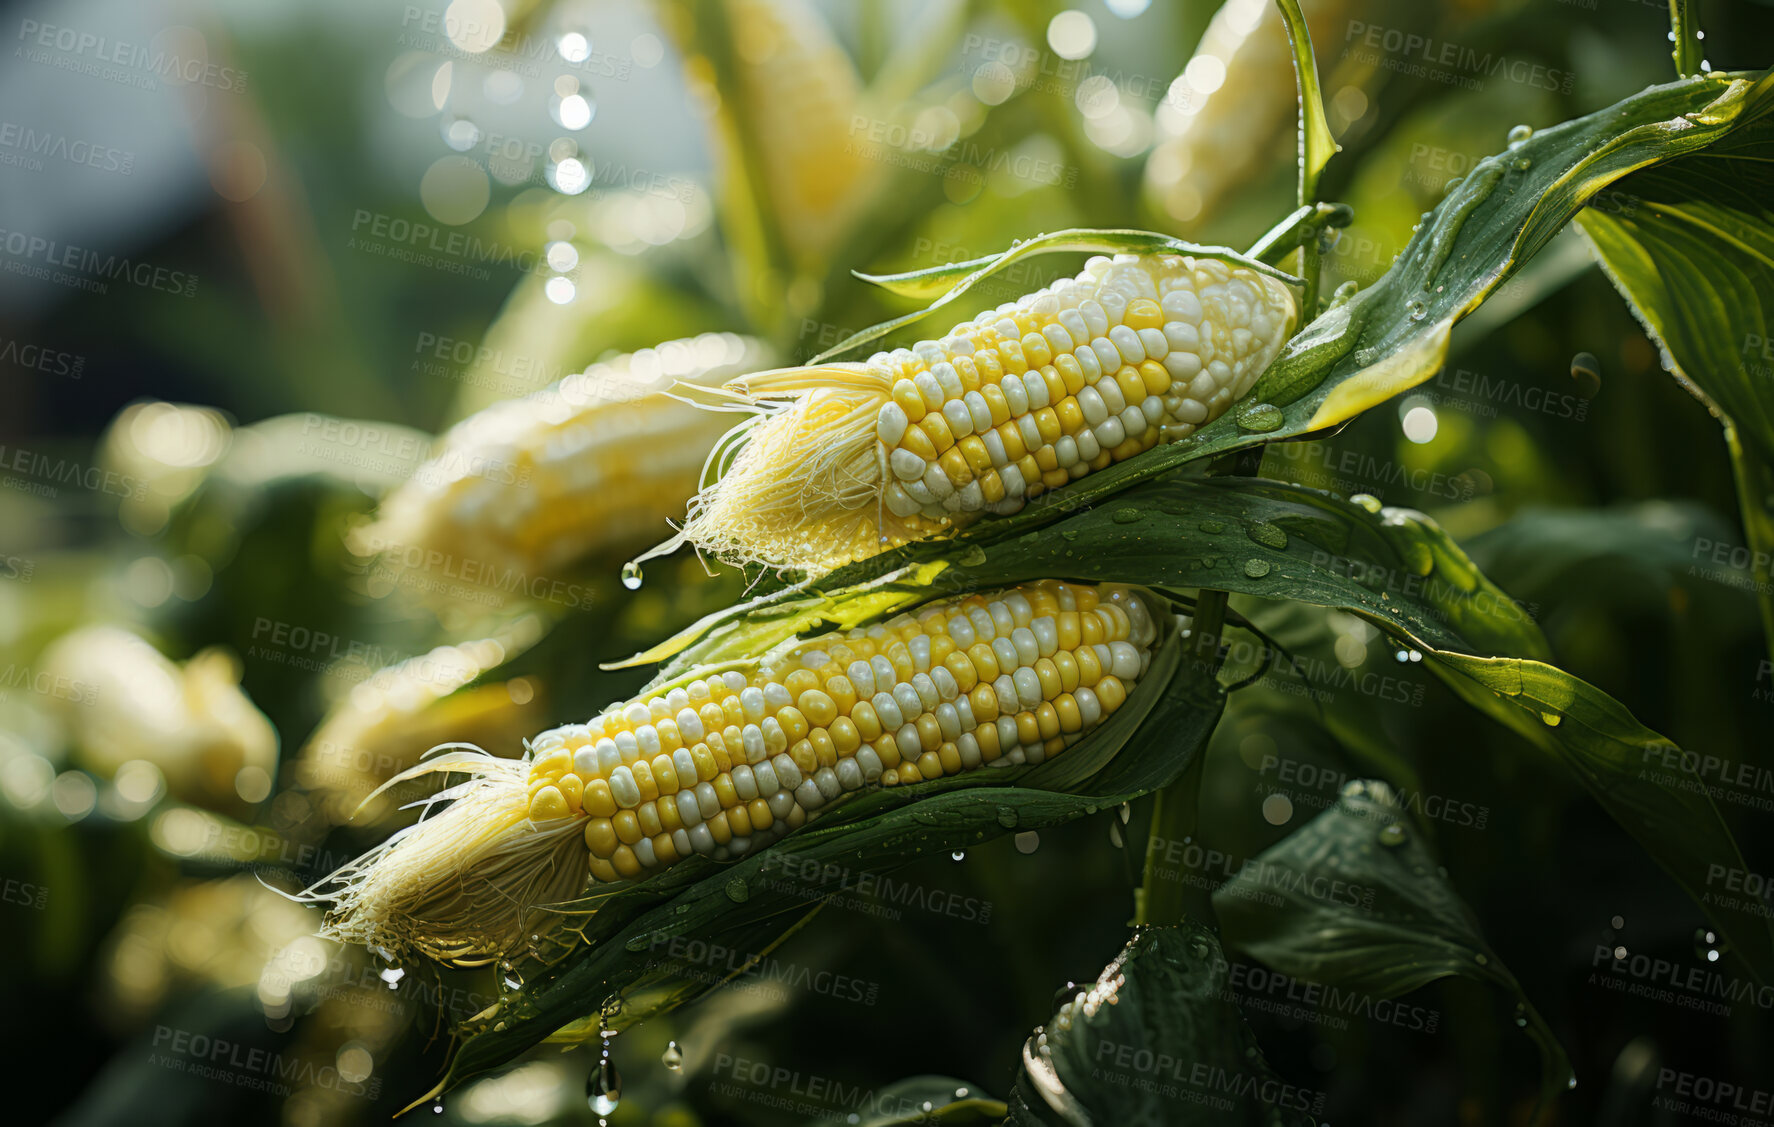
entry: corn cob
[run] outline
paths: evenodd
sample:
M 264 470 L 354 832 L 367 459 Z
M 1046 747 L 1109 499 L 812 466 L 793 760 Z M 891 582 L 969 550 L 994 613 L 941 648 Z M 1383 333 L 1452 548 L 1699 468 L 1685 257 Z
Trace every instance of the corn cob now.
M 1264 162 L 1279 157 L 1281 136 L 1295 121 L 1297 94 L 1292 48 L 1278 5 L 1268 0 L 1228 0 L 1214 15 L 1195 50 L 1190 67 L 1177 80 L 1156 119 L 1159 137 L 1145 168 L 1145 188 L 1152 201 L 1184 231 L 1200 229 L 1230 194 L 1257 178 Z M 1321 44 L 1340 40 L 1341 25 L 1350 5 L 1347 0 L 1302 0 L 1301 6 L 1314 42 Z
M 1213 259 L 1125 255 L 1092 258 L 1081 273 L 956 327 L 943 339 L 876 354 L 865 363 L 837 363 L 742 376 L 723 389 L 760 412 L 730 432 L 716 452 L 726 471 L 693 500 L 682 534 L 640 558 L 668 552 L 686 540 L 735 561 L 819 571 L 966 523 L 984 512 L 1010 513 L 1044 492 L 1192 431 L 1219 416 L 1266 369 L 1292 330 L 1295 303 L 1286 287 L 1262 274 Z
M 75 762 L 107 779 L 128 761 L 145 759 L 161 770 L 169 793 L 180 800 L 219 810 L 230 810 L 265 797 L 276 771 L 277 733 L 240 686 L 242 671 L 238 659 L 220 648 L 205 649 L 180 666 L 166 657 L 144 639 L 119 627 L 97 626 L 74 631 L 55 642 L 43 657 L 45 671 L 78 690 L 54 699 L 74 750 Z
M 433 585 L 410 571 L 438 558 L 473 561 L 472 573 L 509 586 L 500 576 L 538 577 L 574 563 L 599 549 L 643 543 L 697 486 L 704 457 L 724 427 L 718 419 L 663 394 L 675 383 L 711 384 L 767 361 L 760 343 L 731 334 L 708 333 L 597 363 L 525 398 L 500 402 L 459 423 L 444 436 L 434 457 L 385 500 L 376 521 L 353 532 L 352 547 L 363 556 L 382 554 L 394 581 L 427 590 Z
M 454 803 L 340 870 L 309 895 L 334 902 L 328 933 L 337 938 L 463 964 L 517 952 L 539 912 L 574 899 L 592 887 L 645 877 L 695 853 L 723 861 L 753 851 L 799 827 L 842 795 L 873 785 L 905 785 L 984 767 L 1040 762 L 1062 751 L 1120 708 L 1148 666 L 1157 632 L 1150 609 L 1134 591 L 1046 582 L 935 603 L 875 626 L 790 641 L 758 659 L 699 674 L 610 708 L 589 722 L 553 729 L 534 739 L 527 763 L 462 752 L 447 753 L 396 778 L 456 770 L 474 777 L 438 796 Z

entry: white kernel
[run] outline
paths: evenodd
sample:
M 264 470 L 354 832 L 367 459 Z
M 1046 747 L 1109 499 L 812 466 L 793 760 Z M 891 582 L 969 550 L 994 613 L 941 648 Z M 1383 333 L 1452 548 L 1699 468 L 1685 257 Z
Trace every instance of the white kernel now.
M 1048 387 L 1039 370 L 1031 370 L 1024 373 L 1021 378 L 1024 385 L 1026 396 L 1030 410 L 1039 410 L 1050 405 L 1051 399 Z
M 1079 390 L 1076 398 L 1085 420 L 1086 424 L 1093 427 L 1103 422 L 1109 414 L 1107 407 L 1098 391 L 1093 387 L 1086 387 Z
M 1003 673 L 991 683 L 996 698 L 1001 720 L 1006 716 L 1013 716 L 1020 708 L 1019 701 L 1020 697 L 1014 677 L 1008 673 Z
M 863 772 L 854 758 L 847 757 L 839 760 L 832 770 L 837 781 L 844 791 L 853 791 L 861 788 L 865 782 Z
M 672 753 L 671 760 L 678 777 L 680 787 L 688 785 L 697 775 L 697 770 L 694 758 L 688 748 L 679 748 Z
M 991 646 L 996 661 L 1001 671 L 1006 672 L 1015 668 L 1021 664 L 1015 643 L 1009 637 L 1001 637 L 993 640 Z
M 877 780 L 884 770 L 876 752 L 870 747 L 865 745 L 857 750 L 852 759 L 860 768 L 864 781 L 871 782 Z
M 912 722 L 926 710 L 919 693 L 909 682 L 902 682 L 894 686 L 892 696 L 904 723 Z
M 970 733 L 964 733 L 954 741 L 964 769 L 973 769 L 981 765 L 983 757 L 976 738 Z
M 743 715 L 746 719 L 754 722 L 762 719 L 765 714 L 765 698 L 762 690 L 755 686 L 748 686 L 740 691 L 739 698 Z
M 1063 469 L 1068 468 L 1079 461 L 1079 451 L 1076 439 L 1069 435 L 1064 435 L 1054 444 L 1055 454 L 1059 467 Z
M 1008 637 L 1018 626 L 1014 615 L 1006 604 L 1001 600 L 994 600 L 987 605 L 988 612 L 991 616 L 995 626 L 995 632 L 1002 637 Z
M 974 645 L 975 637 L 973 627 L 965 615 L 958 614 L 948 619 L 948 634 L 958 648 L 964 650 Z M 857 686 L 860 694 L 861 687 Z
M 1112 450 L 1126 440 L 1127 435 L 1119 416 L 1111 416 L 1095 428 L 1093 433 L 1099 445 L 1103 448 Z
M 613 738 L 623 764 L 633 763 L 639 756 L 640 748 L 634 732 L 623 731 L 618 733 Z
M 766 712 L 773 714 L 794 702 L 785 685 L 776 681 L 770 681 L 764 685 L 762 689 Z
M 884 655 L 878 654 L 871 659 L 870 664 L 874 677 L 876 691 L 888 691 L 898 678 L 893 665 Z
M 977 512 L 985 505 L 982 487 L 976 478 L 956 492 L 949 502 L 945 502 L 945 507 L 952 511 L 967 512 Z
M 960 400 L 968 411 L 972 430 L 976 432 L 989 432 L 993 424 L 989 407 L 981 394 L 977 391 L 968 391 Z
M 1057 625 L 1053 616 L 1043 616 L 1033 620 L 1029 627 L 1036 641 L 1038 657 L 1050 657 L 1058 650 Z
M 924 477 L 928 465 L 923 458 L 907 449 L 895 448 L 889 453 L 889 464 L 895 476 L 903 481 L 915 481 Z
M 1079 462 L 1089 462 L 1096 458 L 1101 451 L 1093 430 L 1083 430 L 1075 438 Z
M 1013 418 L 1025 414 L 1030 408 L 1027 392 L 1021 375 L 1005 375 L 998 384 L 1005 398 L 1010 414 Z
M 1047 344 L 1051 353 L 1055 355 L 1072 351 L 1075 343 L 1068 330 L 1062 323 L 1056 321 L 1045 325 L 1041 331 L 1041 335 Z
M 680 857 L 687 857 L 694 851 L 691 842 L 688 830 L 680 828 L 671 833 L 673 843 Z
M 912 657 L 914 669 L 920 675 L 928 671 L 930 667 L 931 655 L 930 636 L 921 634 L 907 643 L 908 650 Z
M 937 691 L 940 701 L 954 701 L 960 694 L 959 685 L 953 675 L 945 665 L 936 665 L 930 672 L 929 676 Z
M 795 789 L 794 796 L 795 801 L 803 810 L 810 811 L 816 810 L 823 806 L 826 800 L 815 781 L 810 778 L 804 781 Z
M 796 807 L 794 792 L 789 789 L 781 789 L 767 799 L 770 810 L 777 823 L 781 823 L 787 819 Z
M 994 467 L 1000 469 L 1009 463 L 1009 458 L 1001 437 L 996 429 L 986 429 L 981 432 L 981 438 Z
M 961 732 L 959 715 L 954 705 L 950 703 L 945 702 L 936 706 L 934 714 L 944 739 L 950 741 L 957 739 Z
M 923 484 L 938 501 L 942 501 L 952 496 L 956 490 L 939 464 L 932 462 L 927 465 L 923 479 Z
M 1119 354 L 1121 362 L 1128 364 L 1138 364 L 1147 358 L 1137 332 L 1126 325 L 1117 324 L 1108 331 L 1107 338 Z M 1120 363 L 1110 369 L 1107 357 L 1098 357 L 1104 360 L 1106 370 L 1118 370 Z
M 860 697 L 865 698 L 872 695 L 875 690 L 875 682 L 871 666 L 867 662 L 858 660 L 850 663 L 846 670 L 846 675 Z
M 1037 639 L 1032 630 L 1027 627 L 1018 627 L 1010 633 L 1010 640 L 1014 648 L 1019 666 L 1032 666 L 1041 656 Z
M 1045 441 L 1042 437 L 1036 421 L 1032 412 L 1019 416 L 1016 420 L 1016 425 L 1026 451 L 1032 453 L 1045 445 Z
M 927 711 L 934 708 L 942 699 L 935 682 L 928 672 L 920 671 L 914 675 L 909 684 L 920 701 L 923 710 Z M 928 651 L 927 635 L 924 639 Z M 925 668 L 928 669 L 928 661 Z
M 1113 656 L 1111 672 L 1117 677 L 1125 680 L 1137 678 L 1140 672 L 1140 653 L 1133 645 L 1124 641 L 1115 641 L 1109 645 Z
M 1007 754 L 1020 746 L 1018 729 L 1014 717 L 1014 711 L 1010 711 L 1000 716 L 996 721 L 1001 749 Z M 1003 707 L 1003 697 L 1001 696 L 1001 710 Z
M 877 692 L 870 701 L 883 728 L 889 730 L 898 728 L 906 722 L 904 717 L 894 696 L 886 692 Z
M 908 517 L 919 512 L 922 507 L 921 503 L 912 497 L 908 491 L 897 481 L 889 481 L 882 497 L 887 507 L 895 516 Z
M 1199 356 L 1187 351 L 1174 350 L 1165 357 L 1162 363 L 1174 382 L 1186 385 L 1202 371 L 1203 364 Z
M 678 687 L 669 691 L 665 698 L 666 705 L 673 714 L 688 707 L 690 698 L 684 687 Z
M 898 728 L 895 734 L 896 745 L 902 758 L 915 760 L 921 754 L 922 748 L 920 737 L 915 724 L 907 723 Z
M 791 757 L 785 754 L 777 754 L 771 759 L 770 764 L 780 788 L 791 790 L 798 786 L 802 780 L 801 772 Z
M 573 771 L 584 780 L 601 777 L 598 767 L 595 748 L 591 746 L 584 746 L 577 749 L 573 755 Z
M 1093 300 L 1087 300 L 1080 303 L 1078 310 L 1085 323 L 1089 337 L 1094 338 L 1102 336 L 1107 330 L 1110 324 L 1110 320 L 1102 305 Z
M 989 643 L 997 636 L 997 629 L 991 615 L 981 607 L 974 606 L 967 608 L 967 615 L 974 629 L 977 641 Z
M 633 852 L 642 865 L 649 868 L 655 867 L 658 863 L 652 840 L 648 837 L 643 837 L 632 846 Z
M 1183 399 L 1179 405 L 1172 409 L 1171 413 L 1179 422 L 1191 424 L 1200 424 L 1206 420 L 1208 413 L 1207 407 L 1202 403 L 1193 399 Z
M 638 806 L 641 800 L 641 794 L 630 770 L 627 766 L 621 766 L 611 772 L 608 780 L 612 796 L 618 806 L 626 809 Z
M 1112 372 L 1118 370 L 1123 361 L 1120 351 L 1107 336 L 1098 336 L 1089 343 L 1101 372 Z
M 772 716 L 764 719 L 759 726 L 763 733 L 766 751 L 772 755 L 786 751 L 789 742 L 785 733 L 776 717 Z
M 973 417 L 966 403 L 960 398 L 945 401 L 941 413 L 957 439 L 973 433 L 974 427 Z
M 736 765 L 731 769 L 730 774 L 737 797 L 742 801 L 749 802 L 759 796 L 757 785 L 752 768 L 746 765 Z
M 1120 420 L 1125 434 L 1130 437 L 1137 437 L 1143 433 L 1149 424 L 1147 417 L 1140 406 L 1128 406 L 1117 416 Z
M 693 744 L 703 738 L 705 734 L 704 726 L 698 713 L 685 706 L 675 717 L 675 722 L 684 741 L 689 744 Z
M 748 763 L 756 764 L 766 756 L 766 747 L 762 730 L 755 724 L 746 724 L 742 730 L 742 748 Z
M 1060 311 L 1057 317 L 1057 323 L 1064 328 L 1072 342 L 1063 351 L 1072 352 L 1077 344 L 1087 341 L 1094 335 L 1076 307 Z
M 697 782 L 693 788 L 696 799 L 704 817 L 709 818 L 714 816 L 722 810 L 719 797 L 710 781 Z
M 694 789 L 686 788 L 677 792 L 674 799 L 682 823 L 687 827 L 693 827 L 704 821 L 702 810 Z
M 1092 390 L 1100 396 L 1109 415 L 1117 415 L 1125 409 L 1127 404 L 1118 384 L 1114 379 L 1100 381 Z
M 1026 482 L 1018 466 L 1014 464 L 1008 464 L 998 469 L 1007 500 L 1015 500 L 1021 498 L 1026 491 Z
M 767 799 L 779 791 L 783 789 L 777 777 L 772 763 L 767 760 L 751 764 L 749 768 L 758 793 Z
M 969 732 L 977 726 L 977 721 L 974 717 L 969 699 L 966 695 L 962 694 L 957 696 L 953 702 L 962 732 Z
M 717 847 L 712 835 L 712 832 L 706 824 L 700 824 L 689 830 L 689 840 L 694 851 L 705 856 L 713 854 Z
M 1083 727 L 1086 731 L 1099 720 L 1102 714 L 1100 702 L 1092 689 L 1080 686 L 1072 693 L 1078 706 Z
M 1160 301 L 1160 307 L 1167 320 L 1183 320 L 1192 324 L 1199 323 L 1202 317 L 1202 305 L 1196 294 L 1189 288 L 1176 288 L 1165 294 Z
M 931 365 L 929 372 L 940 388 L 945 402 L 957 399 L 963 394 L 964 387 L 953 365 L 945 359 Z
M 1081 348 L 1074 354 L 1086 383 L 1095 384 L 1102 376 L 1104 369 L 1095 350 L 1091 347 L 1086 346 Z

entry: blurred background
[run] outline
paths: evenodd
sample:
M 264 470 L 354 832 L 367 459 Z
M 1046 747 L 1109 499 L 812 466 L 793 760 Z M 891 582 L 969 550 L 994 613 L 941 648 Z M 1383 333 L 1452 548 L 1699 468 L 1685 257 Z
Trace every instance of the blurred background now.
M 723 423 L 659 396 L 662 386 L 800 361 L 910 306 L 850 277 L 970 259 L 1063 226 L 1143 227 L 1243 249 L 1294 205 L 1294 79 L 1276 11 L 1255 0 L 1030 0 L 413 0 L 73 0 L 6 6 L 0 89 L 0 966 L 11 1010 L 1 1037 L 14 1122 L 346 1124 L 384 1121 L 433 1086 L 451 1025 L 499 997 L 499 972 L 405 970 L 314 938 L 318 911 L 287 899 L 399 825 L 401 791 L 358 809 L 377 785 L 444 740 L 518 755 L 524 738 L 630 693 L 646 672 L 598 670 L 743 595 L 746 577 L 679 555 L 623 566 L 669 532 Z M 1753 863 L 1768 854 L 1774 686 L 1751 592 L 1771 577 L 1746 554 L 1719 426 L 1670 376 L 1575 234 L 1566 233 L 1459 330 L 1444 373 L 1329 440 L 1274 450 L 1267 475 L 1429 511 L 1545 626 L 1562 663 L 1684 746 L 1735 764 L 1716 797 Z M 1310 659 L 1310 679 L 1254 664 L 1210 750 L 1202 833 L 1230 862 L 1197 873 L 1205 887 L 1327 806 L 1345 780 L 1379 773 L 1425 798 L 1417 818 L 1482 929 L 1568 1048 L 1580 1081 L 1559 1122 L 1683 1123 L 1656 1100 L 1669 1070 L 1769 1087 L 1766 991 L 1722 1005 L 1605 970 L 1615 946 L 1702 970 L 1720 960 L 1696 909 L 1576 787 L 1351 617 L 1235 599 L 1236 607 Z M 1004 1095 L 1025 1038 L 1069 981 L 1092 979 L 1125 936 L 1147 812 L 1136 808 L 921 865 L 824 912 L 773 955 L 776 964 L 610 1046 L 624 1082 L 611 1124 L 845 1122 L 865 1095 L 906 1075 L 938 1072 Z M 1321 188 L 1356 214 L 1327 260 L 1327 287 L 1377 279 L 1445 188 L 1519 125 L 1549 126 L 1671 77 L 1666 6 L 1646 0 L 1307 0 L 1330 122 L 1343 147 Z M 1522 1123 L 1537 1087 L 1537 1058 L 1490 993 L 1468 982 L 1429 986 L 1408 1000 L 1435 1020 L 1405 1023 L 1302 1006 L 1246 975 L 1240 997 L 1271 1060 L 1337 1123 Z M 416 1112 L 443 1123 L 586 1123 L 596 1046 L 553 1046 Z M 1774 8 L 1733 0 L 1698 5 L 1713 69 L 1765 66 Z M 996 305 L 1079 266 L 1062 255 L 1015 268 L 976 291 Z

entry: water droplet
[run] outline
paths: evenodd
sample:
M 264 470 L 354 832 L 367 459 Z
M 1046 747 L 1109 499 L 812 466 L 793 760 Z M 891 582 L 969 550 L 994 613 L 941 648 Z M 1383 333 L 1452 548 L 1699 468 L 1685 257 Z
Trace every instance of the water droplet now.
M 683 1066 L 683 1053 L 678 1043 L 674 1039 L 668 1043 L 661 1059 L 664 1067 L 673 1072 L 680 1072 Z
M 1716 932 L 1709 928 L 1701 927 L 1694 932 L 1694 944 L 1696 955 L 1704 962 L 1716 962 L 1720 960 L 1725 948 Z
M 592 1111 L 599 1116 L 608 1116 L 615 1112 L 621 1101 L 621 1078 L 606 1046 L 605 1053 L 588 1077 L 586 1086 L 587 1100 Z
M 1610 923 L 1612 928 L 1617 931 L 1623 929 L 1625 925 L 1625 920 L 1621 915 L 1612 916 Z
M 1364 493 L 1351 495 L 1349 501 L 1369 512 L 1376 514 L 1382 511 L 1383 506 L 1380 500 L 1372 495 Z
M 1112 517 L 1113 522 L 1119 524 L 1129 524 L 1138 522 L 1141 518 L 1141 514 L 1137 509 L 1129 507 L 1116 509 Z
M 741 877 L 735 876 L 726 883 L 724 887 L 725 893 L 729 899 L 737 903 L 743 903 L 749 899 L 749 888 L 745 880 Z
M 1286 549 L 1289 542 L 1286 533 L 1276 525 L 1263 521 L 1259 521 L 1252 524 L 1247 530 L 1248 537 L 1253 541 L 1263 546 L 1278 550 Z
M 986 563 L 987 557 L 983 548 L 977 544 L 971 544 L 964 550 L 958 561 L 962 566 L 977 567 Z
M 520 974 L 513 972 L 504 975 L 502 981 L 505 988 L 511 991 L 517 991 L 522 989 L 525 984 Z
M 1403 826 L 1398 823 L 1394 822 L 1383 827 L 1378 836 L 1380 843 L 1387 847 L 1396 847 L 1405 843 L 1408 839 L 1408 835 Z
M 444 1108 L 444 1104 L 443 1099 L 439 1098 L 434 1100 L 431 1109 L 434 1115 L 439 1115 L 443 1114 Z
M 1488 958 L 1483 952 L 1475 954 L 1474 959 L 1475 963 L 1480 966 L 1484 966 L 1488 965 Z
M 1412 300 L 1406 304 L 1407 317 L 1412 321 L 1421 321 L 1425 319 L 1428 311 L 1425 303 L 1419 300 Z
M 1272 432 L 1280 427 L 1285 420 L 1280 407 L 1267 403 L 1258 403 L 1247 406 L 1239 411 L 1236 422 L 1240 428 L 1251 432 L 1264 433 Z
M 966 854 L 964 850 L 956 850 L 951 853 L 951 859 L 956 862 L 964 861 Z
M 1018 822 L 1018 814 L 1013 808 L 1003 807 L 997 812 L 996 819 L 1003 828 L 1014 828 Z
M 1509 130 L 1506 136 L 1506 141 L 1511 147 L 1518 146 L 1524 143 L 1532 137 L 1534 131 L 1532 127 L 1526 124 L 1518 124 Z
M 1031 854 L 1039 848 L 1040 841 L 1038 833 L 1034 831 L 1025 831 L 1016 835 L 1014 839 L 1015 848 L 1022 854 Z
M 624 587 L 630 590 L 638 590 L 643 584 L 643 572 L 638 562 L 630 561 L 624 565 L 621 571 L 621 581 Z
M 1124 848 L 1124 841 L 1121 829 L 1121 825 L 1117 822 L 1111 822 L 1109 828 L 1109 836 L 1112 847 L 1119 849 Z
M 1511 167 L 1516 171 L 1521 172 L 1525 172 L 1531 169 L 1533 161 L 1527 157 L 1521 157 L 1513 161 Z
M 1599 361 L 1593 354 L 1585 351 L 1575 354 L 1571 361 L 1571 375 L 1577 386 L 1577 393 L 1580 398 L 1591 399 L 1599 392 L 1601 380 L 1601 371 Z
M 1262 578 L 1270 572 L 1271 566 L 1268 561 L 1259 559 L 1250 559 L 1245 562 L 1243 569 L 1245 575 L 1250 578 Z
M 1126 824 L 1130 822 L 1132 815 L 1131 805 L 1128 803 L 1122 803 L 1118 809 L 1118 813 L 1121 823 Z
M 1548 727 L 1557 727 L 1562 721 L 1562 716 L 1556 713 L 1544 712 L 1540 714 L 1542 720 Z
M 1442 190 L 1444 195 L 1453 192 L 1463 181 L 1464 177 L 1455 177 L 1445 182 Z
M 1225 527 L 1224 523 L 1217 521 L 1207 520 L 1199 523 L 1198 527 L 1201 532 L 1211 535 L 1216 535 L 1222 533 Z

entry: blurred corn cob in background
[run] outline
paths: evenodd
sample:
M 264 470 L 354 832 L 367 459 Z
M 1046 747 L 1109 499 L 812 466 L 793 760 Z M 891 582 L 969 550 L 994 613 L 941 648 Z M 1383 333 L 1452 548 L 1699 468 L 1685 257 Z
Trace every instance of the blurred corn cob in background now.
M 722 392 L 756 413 L 724 438 L 715 468 L 721 475 L 694 500 L 682 533 L 639 558 L 667 553 L 687 541 L 733 561 L 821 571 L 972 521 L 984 512 L 1014 513 L 1033 497 L 1165 442 L 1184 438 L 1223 413 L 1274 359 L 1296 321 L 1293 295 L 1270 276 L 1212 259 L 1122 255 L 1092 258 L 1082 272 L 956 326 L 940 339 L 876 354 L 865 363 L 837 362 L 739 377 Z
M 1182 233 L 1199 229 L 1235 191 L 1251 182 L 1291 139 L 1298 111 L 1296 78 L 1291 43 L 1278 5 L 1271 0 L 1229 0 L 1216 12 L 1156 120 L 1158 138 L 1144 168 L 1145 190 L 1153 205 Z M 1300 0 L 1324 72 L 1334 45 L 1342 43 L 1345 17 L 1354 7 L 1348 0 Z
M 521 953 L 525 938 L 570 918 L 550 909 L 581 897 L 588 887 L 644 877 L 694 853 L 721 860 L 744 854 L 798 828 L 830 803 L 870 785 L 904 785 L 981 768 L 1041 762 L 1074 744 L 1120 707 L 1148 666 L 1158 634 L 1157 607 L 1132 589 L 1046 582 L 933 602 L 881 624 L 789 641 L 753 658 L 677 678 L 668 686 L 612 706 L 594 720 L 541 733 L 525 762 L 454 750 L 415 767 L 397 781 L 438 773 L 469 776 L 431 800 L 450 804 L 339 870 L 307 895 L 332 902 L 327 935 L 385 950 L 468 964 Z
M 544 703 L 533 680 L 522 678 L 465 688 L 530 644 L 541 629 L 535 618 L 523 618 L 502 636 L 444 646 L 375 672 L 351 688 L 310 736 L 296 763 L 295 781 L 316 794 L 330 825 L 355 820 L 372 823 L 385 816 L 395 800 L 386 793 L 366 809 L 359 809 L 382 784 L 415 764 L 433 747 L 451 741 L 471 743 L 498 755 L 520 755 L 525 737 L 540 725 Z
M 116 626 L 87 627 L 59 639 L 43 655 L 43 669 L 51 681 L 79 686 L 78 690 L 49 696 L 64 727 L 74 763 L 108 780 L 134 761 L 150 763 L 163 776 L 167 792 L 177 799 L 218 810 L 231 810 L 263 800 L 269 794 L 276 770 L 278 739 L 275 729 L 240 688 L 241 668 L 237 657 L 219 648 L 204 649 L 182 665 L 169 660 L 144 639 Z
M 351 550 L 372 561 L 372 592 L 403 586 L 425 596 L 493 603 L 559 579 L 561 572 L 597 553 L 615 553 L 653 538 L 696 491 L 708 452 L 727 425 L 720 416 L 694 408 L 668 395 L 675 384 L 711 385 L 768 363 L 768 351 L 756 340 L 726 333 L 707 333 L 600 362 L 524 398 L 498 403 L 459 423 L 440 439 L 433 457 L 384 501 L 375 520 L 352 531 Z

